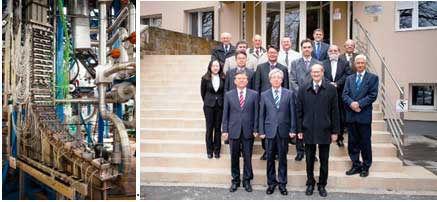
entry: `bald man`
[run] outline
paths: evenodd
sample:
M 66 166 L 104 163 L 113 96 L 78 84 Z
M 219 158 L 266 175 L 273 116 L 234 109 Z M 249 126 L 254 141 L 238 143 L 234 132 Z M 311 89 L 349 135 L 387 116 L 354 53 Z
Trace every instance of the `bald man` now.
M 260 35 L 256 35 L 252 38 L 253 48 L 251 48 L 247 49 L 247 54 L 256 58 L 257 60 L 257 65 L 267 62 L 268 60 L 266 53 L 267 52 L 265 48 L 262 47 L 262 38 Z
M 220 64 L 224 64 L 226 60 L 226 58 L 231 57 L 235 55 L 235 48 L 231 43 L 231 34 L 224 32 L 223 34 L 222 32 L 220 38 L 221 44 L 215 47 L 212 51 L 211 56 L 211 60 L 218 60 L 222 63 Z
M 349 62 L 349 67 L 351 68 L 351 72 L 353 75 L 356 71 L 356 67 L 355 69 L 354 63 L 355 57 L 359 54 L 355 53 L 355 46 L 356 46 L 354 41 L 350 39 L 348 39 L 344 44 L 344 46 L 345 52 L 339 56 L 343 59 Z

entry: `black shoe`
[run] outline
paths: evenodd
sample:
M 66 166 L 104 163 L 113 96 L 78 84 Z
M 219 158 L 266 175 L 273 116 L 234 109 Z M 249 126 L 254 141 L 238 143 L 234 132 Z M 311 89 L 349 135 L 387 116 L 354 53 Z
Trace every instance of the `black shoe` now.
M 221 158 L 220 157 L 220 155 L 221 154 L 218 153 L 214 154 L 214 157 L 217 159 Z
M 307 188 L 305 194 L 308 196 L 312 195 L 314 190 L 314 185 L 307 185 Z
M 298 153 L 295 158 L 296 161 L 301 161 L 303 159 L 304 155 L 300 153 Z
M 230 192 L 235 192 L 240 185 L 238 184 L 236 184 L 232 183 L 231 187 L 229 189 Z
M 274 160 L 278 160 L 278 155 L 275 155 L 274 158 Z
M 224 143 L 225 144 L 229 144 L 229 140 L 225 140 Z
M 207 157 L 208 155 L 208 159 L 212 159 L 213 158 L 213 154 L 208 154 Z
M 272 185 L 268 187 L 266 191 L 267 196 L 268 195 L 273 194 L 273 192 L 275 192 L 276 185 Z
M 267 160 L 266 155 L 266 153 L 264 152 L 260 159 L 261 160 Z
M 361 169 L 354 167 L 353 166 L 350 170 L 346 171 L 346 175 L 352 175 L 356 174 L 361 173 Z
M 278 187 L 281 194 L 281 195 L 285 195 L 283 196 L 288 195 L 288 192 L 285 186 L 286 185 L 279 185 L 279 187 Z
M 315 155 L 315 163 L 316 161 L 317 163 L 318 159 Z
M 296 139 L 294 138 L 290 138 L 289 141 L 290 144 L 295 145 L 296 145 Z
M 369 171 L 365 170 L 363 170 L 362 172 L 361 170 L 360 177 L 367 177 L 369 175 Z
M 252 192 L 253 190 L 251 185 L 250 182 L 245 182 L 244 181 L 243 186 L 247 192 Z
M 327 192 L 324 186 L 319 186 L 318 189 L 320 196 L 325 197 L 327 197 Z
M 344 143 L 343 140 L 339 140 L 338 142 L 337 140 L 337 145 L 340 147 L 344 147 Z

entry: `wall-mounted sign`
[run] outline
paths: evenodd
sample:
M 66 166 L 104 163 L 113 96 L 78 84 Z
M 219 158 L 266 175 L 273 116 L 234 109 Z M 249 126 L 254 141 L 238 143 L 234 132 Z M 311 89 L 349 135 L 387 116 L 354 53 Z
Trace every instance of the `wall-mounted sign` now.
M 407 112 L 408 110 L 408 105 L 407 100 L 402 100 L 398 99 L 396 102 L 396 112 Z
M 381 15 L 383 12 L 383 6 L 381 5 L 367 5 L 369 6 L 365 6 L 365 15 Z
M 341 15 L 340 8 L 336 8 L 334 9 L 333 20 L 341 20 Z

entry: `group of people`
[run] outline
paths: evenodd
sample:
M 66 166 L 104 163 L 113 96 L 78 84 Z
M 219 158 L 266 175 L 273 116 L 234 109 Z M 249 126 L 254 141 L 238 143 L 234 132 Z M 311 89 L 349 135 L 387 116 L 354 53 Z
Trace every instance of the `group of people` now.
M 255 137 L 261 137 L 264 153 L 260 160 L 266 160 L 267 194 L 273 194 L 277 186 L 282 195 L 287 195 L 287 155 L 290 143 L 296 145 L 296 161 L 301 161 L 305 156 L 307 177 L 305 195 L 312 195 L 316 184 L 314 176 L 314 162 L 318 160 L 316 156 L 316 148 L 319 148 L 320 173 L 317 185 L 319 193 L 323 198 L 327 196 L 328 163 L 331 142 L 335 142 L 340 147 L 344 147 L 343 131 L 347 127 L 348 135 L 348 153 L 352 162 L 351 170 L 346 171 L 346 175 L 358 174 L 362 177 L 367 177 L 372 163 L 371 137 L 372 103 L 376 100 L 378 92 L 378 77 L 366 70 L 366 56 L 354 53 L 355 43 L 351 39 L 344 43 L 345 53 L 341 54 L 338 46 L 323 43 L 323 30 L 316 29 L 313 33 L 314 40 L 305 39 L 300 42 L 301 54 L 292 50 L 290 37 L 284 37 L 281 41 L 281 50 L 273 44 L 263 49 L 261 36 L 257 35 L 253 37 L 253 48 L 248 48 L 247 42 L 239 41 L 234 48 L 230 42 L 232 36 L 228 33 L 221 33 L 221 44 L 213 49 L 207 72 L 201 79 L 201 93 L 204 104 L 203 108 L 206 121 L 206 145 L 208 158 L 220 158 L 222 136 L 228 143 L 230 148 L 232 184 L 228 191 L 235 192 L 241 184 L 248 193 L 252 191 L 251 180 L 253 180 L 252 156 Z M 241 181 L 240 172 L 240 156 L 243 157 L 243 176 Z M 275 168 L 275 160 L 278 160 L 278 169 Z

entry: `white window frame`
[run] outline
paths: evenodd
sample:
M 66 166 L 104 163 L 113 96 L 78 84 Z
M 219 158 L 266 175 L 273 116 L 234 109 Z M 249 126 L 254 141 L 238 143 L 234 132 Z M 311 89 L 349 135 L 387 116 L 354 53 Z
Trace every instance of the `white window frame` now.
M 216 23 L 217 23 L 215 19 L 217 14 L 216 13 L 214 7 L 210 7 L 212 8 L 206 8 L 202 9 L 194 10 L 187 11 L 189 15 L 188 17 L 189 21 L 188 26 L 188 33 L 194 36 L 201 37 L 202 37 L 202 14 L 206 12 L 213 12 L 214 17 L 213 20 L 213 25 L 214 23 L 213 30 L 213 39 L 215 39 L 216 31 Z M 197 13 L 197 23 L 198 31 L 197 35 L 194 35 L 192 32 L 192 26 L 191 14 L 193 13 Z
M 156 19 L 161 19 L 161 25 L 158 27 L 162 27 L 163 22 L 162 19 L 162 14 L 153 14 L 155 15 L 151 15 L 141 16 L 140 18 L 140 22 L 141 24 L 144 19 L 148 20 L 149 24 L 150 27 L 152 23 L 153 24 L 154 24 Z
M 437 83 L 410 83 L 409 88 L 409 111 L 415 112 L 413 111 L 424 112 L 433 112 L 437 111 Z M 430 86 L 430 85 L 434 87 L 434 106 L 415 105 L 411 104 L 413 103 L 413 86 Z
M 395 31 L 396 31 L 400 32 L 405 31 L 428 30 L 437 29 L 437 26 L 425 27 L 419 27 L 419 1 L 408 2 L 406 1 L 400 1 L 402 2 L 397 1 L 395 6 Z M 399 26 L 399 10 L 403 10 L 406 9 L 412 9 L 412 27 L 410 28 L 402 28 L 402 30 Z M 409 4 L 411 5 L 406 5 Z

